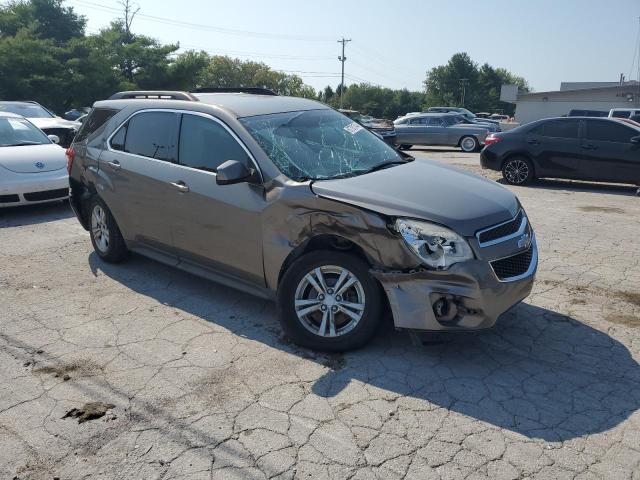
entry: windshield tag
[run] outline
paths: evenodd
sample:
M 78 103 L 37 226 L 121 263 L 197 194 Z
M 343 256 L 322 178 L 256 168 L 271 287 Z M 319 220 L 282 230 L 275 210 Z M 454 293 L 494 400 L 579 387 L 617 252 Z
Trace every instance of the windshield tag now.
M 352 134 L 353 135 L 357 133 L 362 130 L 363 130 L 363 127 L 356 122 L 352 122 L 344 127 L 344 130 Z

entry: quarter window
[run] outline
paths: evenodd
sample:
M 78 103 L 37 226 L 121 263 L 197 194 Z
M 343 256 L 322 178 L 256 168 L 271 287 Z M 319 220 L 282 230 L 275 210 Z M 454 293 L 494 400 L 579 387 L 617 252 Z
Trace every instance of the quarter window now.
M 144 112 L 134 116 L 128 121 L 124 143 L 124 152 L 161 160 L 172 161 L 176 161 L 176 136 L 178 128 L 178 114 L 167 112 Z
M 84 140 L 102 126 L 118 112 L 118 110 L 102 108 L 94 108 L 86 118 L 74 141 L 79 142 Z
M 638 135 L 636 131 L 623 125 L 618 124 L 616 121 L 587 121 L 587 139 L 594 141 L 602 141 L 624 143 L 629 143 L 631 138 Z
M 248 155 L 235 138 L 220 124 L 207 118 L 195 115 L 183 114 L 180 133 L 179 156 L 179 163 L 186 166 L 211 172 L 215 172 L 220 165 L 228 160 L 234 160 L 242 162 L 246 162 Z

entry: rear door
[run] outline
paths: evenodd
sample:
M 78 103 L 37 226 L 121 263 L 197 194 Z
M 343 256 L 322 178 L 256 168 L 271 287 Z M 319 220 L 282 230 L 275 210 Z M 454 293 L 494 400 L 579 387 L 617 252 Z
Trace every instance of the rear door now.
M 601 119 L 586 119 L 586 129 L 581 146 L 584 152 L 584 157 L 582 163 L 582 169 L 586 179 L 634 184 L 640 182 L 640 146 L 631 142 L 632 138 L 640 135 L 640 131 L 616 121 Z
M 449 136 L 449 131 L 446 125 L 441 117 L 428 117 L 424 119 L 427 121 L 426 137 L 427 136 L 430 145 L 450 145 L 451 143 Z
M 170 111 L 142 111 L 133 115 L 110 137 L 107 148 L 100 157 L 100 166 L 101 176 L 107 180 L 99 193 L 112 212 L 125 238 L 142 246 L 166 252 L 172 250 L 171 231 L 170 227 L 179 189 L 174 183 L 177 176 L 177 139 L 180 115 Z
M 261 213 L 266 204 L 262 187 L 243 183 L 228 185 L 216 185 L 216 168 L 227 160 L 236 160 L 244 163 L 251 168 L 257 168 L 247 149 L 224 123 L 208 115 L 184 113 L 182 117 L 179 144 L 179 167 L 174 173 L 173 181 L 183 184 L 186 189 L 176 200 L 176 214 L 172 220 L 173 240 L 181 261 L 229 275 L 259 286 L 264 286 L 264 272 L 262 258 L 262 236 Z
M 580 129 L 580 120 L 576 118 L 563 118 L 544 121 L 526 134 L 527 149 L 534 161 L 537 175 L 543 177 L 553 177 L 575 179 L 581 178 L 581 168 L 580 164 L 583 156 L 583 151 L 580 147 L 579 133 Z

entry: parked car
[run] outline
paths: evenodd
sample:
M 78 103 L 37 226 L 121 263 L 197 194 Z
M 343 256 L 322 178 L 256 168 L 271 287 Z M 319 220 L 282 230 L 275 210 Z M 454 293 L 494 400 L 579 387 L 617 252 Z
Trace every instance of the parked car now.
M 501 171 L 506 182 L 516 185 L 524 185 L 538 178 L 548 177 L 583 180 L 625 183 L 640 185 L 640 128 L 616 119 L 583 117 L 565 117 L 535 121 L 510 131 L 491 135 L 486 140 L 486 145 L 481 154 L 481 167 Z
M 476 112 L 475 114 L 476 118 L 483 119 L 488 119 L 492 114 L 488 112 Z
M 475 121 L 477 119 L 476 115 L 465 108 L 459 107 L 430 107 L 427 109 L 427 113 L 457 113 L 464 116 L 466 118 L 471 121 Z M 490 123 L 499 124 L 500 122 L 496 120 L 489 118 L 482 118 L 481 121 Z
M 402 150 L 410 149 L 414 145 L 436 145 L 460 147 L 464 152 L 473 152 L 480 148 L 488 134 L 488 129 L 480 125 L 459 125 L 455 118 L 448 114 L 427 113 L 419 115 L 401 118 L 395 121 L 396 141 Z
M 89 113 L 91 109 L 90 107 L 80 107 L 82 108 L 73 109 L 69 111 L 65 112 L 65 113 L 63 118 L 67 120 L 76 121 L 78 121 L 80 117 L 82 117 Z
M 613 118 L 629 118 L 640 115 L 640 108 L 614 108 L 609 111 L 608 117 Z
M 56 135 L 60 140 L 59 144 L 66 149 L 71 143 L 80 126 L 80 123 L 66 120 L 57 116 L 46 108 L 36 102 L 30 101 L 0 101 L 0 112 L 11 112 L 26 118 L 48 135 Z
M 53 135 L 48 137 L 44 133 L 25 118 L 15 114 L 0 111 L 0 207 L 7 207 L 63 200 L 68 197 L 69 191 L 65 152 L 60 146 L 56 145 L 58 139 Z
M 379 135 L 384 141 L 393 146 L 396 146 L 396 134 L 393 123 L 389 121 L 374 118 L 370 116 L 362 115 L 359 111 L 353 110 L 339 109 L 338 111 L 355 121 L 369 130 Z
M 494 120 L 500 122 L 504 122 L 509 121 L 510 117 L 508 115 L 500 114 L 492 114 L 489 118 L 490 120 Z
M 579 116 L 580 117 L 606 117 L 609 115 L 609 111 L 587 110 L 573 109 L 569 111 L 568 116 L 571 117 Z
M 537 250 L 534 233 L 517 198 L 502 185 L 434 162 L 406 159 L 379 138 L 344 115 L 314 100 L 262 94 L 160 92 L 165 99 L 157 99 L 159 93 L 124 92 L 96 104 L 69 151 L 71 203 L 81 224 L 88 230 L 97 256 L 107 262 L 119 262 L 132 250 L 201 276 L 277 301 L 279 318 L 288 336 L 301 345 L 327 350 L 342 350 L 361 346 L 371 338 L 382 317 L 383 305 L 388 301 L 396 327 L 415 330 L 475 330 L 493 326 L 498 316 L 530 294 L 537 265 Z

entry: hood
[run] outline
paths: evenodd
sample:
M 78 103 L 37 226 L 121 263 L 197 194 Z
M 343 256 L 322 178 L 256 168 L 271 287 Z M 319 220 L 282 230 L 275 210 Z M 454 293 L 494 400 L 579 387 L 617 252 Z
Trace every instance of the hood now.
M 55 128 L 71 128 L 77 130 L 79 129 L 81 125 L 79 122 L 71 121 L 66 120 L 59 117 L 54 117 L 50 118 L 28 118 L 29 121 L 42 130 L 46 129 Z
M 56 144 L 50 143 L 50 144 L 7 147 L 0 147 L 0 166 L 16 173 L 38 173 L 62 169 L 66 167 L 66 159 L 65 150 Z
M 423 219 L 447 226 L 463 236 L 471 237 L 480 229 L 512 219 L 517 213 L 519 206 L 517 199 L 509 190 L 493 181 L 446 166 L 438 162 L 419 159 L 409 163 L 350 178 L 316 181 L 311 184 L 312 191 L 319 196 L 351 204 L 389 216 Z

